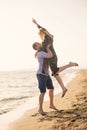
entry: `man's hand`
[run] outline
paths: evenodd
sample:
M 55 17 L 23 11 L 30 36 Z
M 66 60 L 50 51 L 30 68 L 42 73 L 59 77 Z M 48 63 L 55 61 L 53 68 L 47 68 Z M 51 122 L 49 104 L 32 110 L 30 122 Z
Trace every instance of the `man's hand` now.
M 50 42 L 47 46 L 47 51 L 49 55 L 49 58 L 52 58 L 53 56 L 53 55 L 50 49 L 51 45 Z
M 47 51 L 51 46 L 50 42 L 47 46 Z
M 35 57 L 36 59 L 37 55 L 38 52 L 35 53 Z

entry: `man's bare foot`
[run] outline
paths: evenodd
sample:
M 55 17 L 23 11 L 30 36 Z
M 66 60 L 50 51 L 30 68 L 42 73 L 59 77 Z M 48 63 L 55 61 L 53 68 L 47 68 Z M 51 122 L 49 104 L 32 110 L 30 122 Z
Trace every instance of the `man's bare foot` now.
M 74 62 L 70 62 L 68 63 L 72 66 L 78 66 L 78 64 Z
M 59 110 L 53 105 L 51 106 L 48 107 L 55 110 Z
M 68 90 L 66 88 L 64 91 L 63 89 L 62 96 L 63 98 Z
M 41 110 L 40 110 L 37 111 L 43 116 L 47 114 L 43 111 Z

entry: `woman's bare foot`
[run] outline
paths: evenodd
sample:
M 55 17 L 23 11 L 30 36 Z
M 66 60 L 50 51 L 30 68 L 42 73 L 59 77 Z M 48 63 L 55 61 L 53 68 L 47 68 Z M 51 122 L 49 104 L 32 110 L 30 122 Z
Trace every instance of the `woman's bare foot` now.
M 74 62 L 69 62 L 70 66 L 78 66 L 78 64 Z
M 62 93 L 62 96 L 63 98 L 68 90 L 66 89 L 64 89 Z

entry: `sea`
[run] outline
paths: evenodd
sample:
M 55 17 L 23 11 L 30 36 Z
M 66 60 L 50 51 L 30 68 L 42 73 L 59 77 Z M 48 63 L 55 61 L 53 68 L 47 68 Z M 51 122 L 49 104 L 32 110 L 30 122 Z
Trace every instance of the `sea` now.
M 8 127 L 7 127 L 9 123 L 14 122 L 12 121 L 16 120 L 22 116 L 26 111 L 34 108 L 38 106 L 38 98 L 39 94 L 38 85 L 36 74 L 36 71 L 34 70 L 28 70 L 26 71 L 1 71 L 0 74 L 0 130 L 7 130 Z M 60 73 L 60 75 L 65 85 L 66 86 L 69 81 L 74 78 L 78 69 L 74 68 L 67 69 Z M 61 92 L 61 89 L 55 78 L 52 75 L 51 79 L 52 78 L 54 86 L 54 93 L 55 95 Z M 47 100 L 49 100 L 48 91 L 49 90 L 47 90 L 45 98 L 45 102 Z M 51 74 L 50 75 L 51 77 Z

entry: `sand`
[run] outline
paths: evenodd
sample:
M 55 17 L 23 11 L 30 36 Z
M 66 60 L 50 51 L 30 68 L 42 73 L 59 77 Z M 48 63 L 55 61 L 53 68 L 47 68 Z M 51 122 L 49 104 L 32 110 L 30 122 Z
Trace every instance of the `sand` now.
M 67 93 L 66 93 L 65 97 L 61 98 L 61 94 L 56 95 L 54 98 L 54 103 L 56 107 L 58 110 L 57 111 L 49 108 L 49 101 L 46 101 L 44 104 L 44 111 L 46 111 L 46 115 L 44 116 L 38 114 L 38 108 L 36 108 L 32 110 L 26 112 L 23 117 L 16 121 L 11 124 L 10 125 L 9 130 L 87 130 L 87 70 L 79 70 L 77 73 L 76 77 L 67 85 L 68 89 Z

